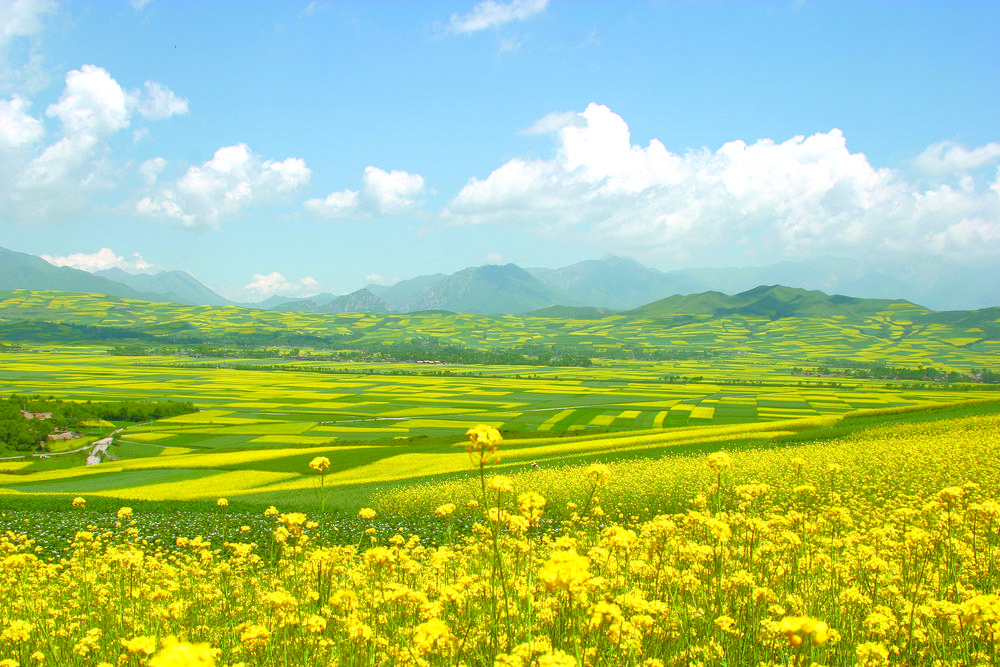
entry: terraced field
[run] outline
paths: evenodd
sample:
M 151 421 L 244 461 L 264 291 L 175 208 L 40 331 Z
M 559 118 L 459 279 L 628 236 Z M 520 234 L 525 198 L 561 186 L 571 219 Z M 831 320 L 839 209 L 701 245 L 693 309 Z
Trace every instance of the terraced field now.
M 482 423 L 502 430 L 509 445 L 504 466 L 655 455 L 704 445 L 773 440 L 863 410 L 892 410 L 975 401 L 986 396 L 983 385 L 866 380 L 844 375 L 820 377 L 815 369 L 832 361 L 848 366 L 875 364 L 963 373 L 997 365 L 995 325 L 987 322 L 978 327 L 917 321 L 929 312 L 911 304 L 892 304 L 874 314 L 848 318 L 840 316 L 795 317 L 668 315 L 640 311 L 592 319 L 522 316 L 481 316 L 436 313 L 327 315 L 159 304 L 89 295 L 15 291 L 0 293 L 0 341 L 18 344 L 1 348 L 0 391 L 73 400 L 107 401 L 172 399 L 194 403 L 201 411 L 149 424 L 125 425 L 108 453 L 121 460 L 83 467 L 86 451 L 40 459 L 9 460 L 0 491 L 17 494 L 89 493 L 127 498 L 205 499 L 222 494 L 258 501 L 292 496 L 305 505 L 316 503 L 315 480 L 304 465 L 317 454 L 333 461 L 326 481 L 341 504 L 350 506 L 382 484 L 453 476 L 468 470 L 469 460 L 457 446 L 469 428 Z M 378 353 L 418 339 L 453 348 L 486 351 L 518 349 L 522 363 L 426 363 L 420 358 L 405 362 Z M 555 366 L 536 363 L 529 355 L 546 350 L 567 350 L 589 364 Z M 121 341 L 132 342 L 140 357 L 108 354 Z M 200 345 L 183 340 L 208 342 L 218 357 L 191 353 Z M 273 344 L 273 340 L 312 341 L 296 348 Z
M 730 385 L 707 382 L 676 384 L 661 381 L 665 365 L 609 362 L 592 369 L 493 367 L 454 367 L 450 376 L 417 375 L 420 364 L 352 364 L 288 363 L 273 371 L 218 366 L 219 361 L 112 356 L 99 346 L 55 347 L 5 353 L 0 391 L 38 394 L 71 400 L 86 397 L 113 400 L 168 398 L 193 402 L 201 411 L 152 423 L 127 426 L 109 452 L 122 460 L 80 467 L 86 452 L 22 464 L 0 479 L 0 492 L 20 494 L 92 494 L 124 498 L 197 500 L 225 496 L 255 502 L 289 501 L 308 507 L 318 502 L 315 479 L 306 465 L 315 456 L 328 456 L 333 464 L 325 480 L 334 506 L 352 506 L 384 484 L 466 475 L 471 464 L 460 446 L 469 427 L 484 423 L 502 429 L 508 439 L 503 467 L 516 471 L 531 464 L 548 465 L 595 459 L 658 455 L 719 443 L 733 444 L 766 441 L 830 424 L 840 416 L 862 410 L 887 410 L 960 403 L 983 398 L 976 390 L 891 389 L 857 381 L 834 387 L 817 384 Z

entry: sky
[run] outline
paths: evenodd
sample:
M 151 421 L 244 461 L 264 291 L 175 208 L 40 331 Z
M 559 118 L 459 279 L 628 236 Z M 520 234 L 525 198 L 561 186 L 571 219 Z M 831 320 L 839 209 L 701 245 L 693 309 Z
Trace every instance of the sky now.
M 335 293 L 484 264 L 555 268 L 613 253 L 661 270 L 711 266 L 756 266 L 821 257 L 938 257 L 956 263 L 996 265 L 1000 254 L 1000 2 L 990 1 L 666 0 L 643 2 L 536 0 L 433 1 L 153 0 L 74 2 L 0 0 L 0 247 L 41 256 L 56 265 L 141 272 L 181 269 L 235 301 Z

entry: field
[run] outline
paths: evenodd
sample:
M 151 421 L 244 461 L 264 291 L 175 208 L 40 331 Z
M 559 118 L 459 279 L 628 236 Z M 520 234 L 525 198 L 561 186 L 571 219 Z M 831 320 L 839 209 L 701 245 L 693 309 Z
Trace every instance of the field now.
M 252 516 L 219 502 L 196 523 L 171 513 L 120 508 L 116 515 L 92 510 L 82 497 L 45 513 L 8 509 L 0 601 L 7 613 L 0 639 L 14 665 L 37 659 L 58 664 L 292 664 L 661 665 L 786 665 L 993 664 L 997 649 L 998 565 L 1000 417 L 995 406 L 978 406 L 947 418 L 933 412 L 897 414 L 898 423 L 872 426 L 862 420 L 848 432 L 776 448 L 719 451 L 676 458 L 525 471 L 513 476 L 495 475 L 491 463 L 464 483 L 400 487 L 381 501 L 390 508 L 403 501 L 412 514 L 408 523 L 365 507 L 353 522 L 274 509 Z M 475 446 L 477 458 L 505 452 L 506 444 L 486 437 Z M 53 562 L 20 534 L 44 538 L 60 559 Z
M 964 402 L 985 396 L 979 389 L 885 387 L 859 380 L 811 381 L 772 371 L 766 384 L 706 382 L 673 383 L 661 381 L 670 362 L 606 362 L 592 368 L 532 368 L 489 366 L 451 366 L 449 376 L 416 374 L 419 364 L 387 363 L 288 363 L 270 371 L 174 357 L 109 356 L 103 348 L 54 346 L 4 354 L 3 391 L 45 395 L 70 400 L 86 396 L 105 400 L 170 399 L 194 402 L 202 411 L 149 424 L 127 425 L 110 452 L 121 460 L 88 467 L 76 465 L 87 453 L 37 460 L 0 479 L 0 492 L 23 494 L 96 494 L 128 499 L 210 500 L 223 493 L 232 500 L 269 504 L 289 501 L 304 509 L 319 502 L 304 463 L 319 454 L 333 461 L 327 480 L 334 508 L 355 511 L 373 489 L 402 478 L 413 480 L 463 474 L 469 461 L 461 446 L 467 430 L 481 422 L 502 429 L 510 445 L 503 468 L 614 456 L 650 456 L 703 442 L 733 442 L 777 437 L 859 410 L 880 410 Z M 747 375 L 754 369 L 745 363 L 741 371 Z
M 886 313 L 862 323 L 714 318 L 573 320 L 428 314 L 327 316 L 176 307 L 96 298 L 74 300 L 51 293 L 11 293 L 3 305 L 1 329 L 40 335 L 0 349 L 0 391 L 73 401 L 176 400 L 193 402 L 200 411 L 151 423 L 94 424 L 83 438 L 46 452 L 7 452 L 0 462 L 0 610 L 0 664 L 435 665 L 996 665 L 1000 635 L 1000 400 L 969 370 L 996 368 L 995 341 L 952 326 L 907 326 L 911 312 Z M 531 344 L 593 349 L 587 364 L 409 362 L 370 354 L 372 341 L 393 349 L 409 335 L 439 335 L 451 344 L 486 350 Z M 309 333 L 317 347 L 252 349 L 228 342 L 197 354 L 176 338 L 190 331 L 231 336 L 283 330 Z M 108 354 L 115 344 L 92 339 L 117 326 L 142 337 L 142 354 Z M 862 377 L 851 370 L 875 364 L 927 370 L 918 380 Z M 116 429 L 115 442 L 100 465 L 83 465 L 90 443 Z M 364 354 L 319 346 L 332 336 L 347 336 Z

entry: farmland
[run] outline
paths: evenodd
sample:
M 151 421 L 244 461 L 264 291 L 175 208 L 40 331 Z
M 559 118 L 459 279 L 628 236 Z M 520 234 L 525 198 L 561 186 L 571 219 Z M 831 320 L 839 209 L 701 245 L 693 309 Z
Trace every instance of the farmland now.
M 970 334 L 970 325 L 913 324 L 922 315 L 919 307 L 892 304 L 858 319 L 833 312 L 827 317 L 769 319 L 764 317 L 642 314 L 585 319 L 420 313 L 406 315 L 281 313 L 234 308 L 187 307 L 89 295 L 17 291 L 0 294 L 0 332 L 7 336 L 0 391 L 74 401 L 176 400 L 195 404 L 199 412 L 144 424 L 123 424 L 109 453 L 116 459 L 91 467 L 79 466 L 87 452 L 17 461 L 17 475 L 0 479 L 0 490 L 16 494 L 66 494 L 84 492 L 127 498 L 205 500 L 221 494 L 259 504 L 291 499 L 304 507 L 317 503 L 302 461 L 319 454 L 335 462 L 327 479 L 339 507 L 350 511 L 383 484 L 464 474 L 469 464 L 458 444 L 468 429 L 480 423 L 500 428 L 511 445 L 506 465 L 546 464 L 599 456 L 650 456 L 683 443 L 776 437 L 862 410 L 884 410 L 968 402 L 984 398 L 989 386 L 970 382 L 912 381 L 864 377 L 858 367 L 907 368 L 918 377 L 967 379 L 975 368 L 991 371 L 996 344 L 988 322 Z M 379 350 L 437 353 L 519 351 L 508 363 L 428 363 L 426 359 L 397 360 Z M 576 359 L 587 349 L 585 365 L 545 365 L 531 351 L 552 350 L 551 359 Z M 313 343 L 291 348 L 281 342 Z
M 427 314 L 331 316 L 183 307 L 20 291 L 2 301 L 0 392 L 55 401 L 184 401 L 198 410 L 146 423 L 91 421 L 80 438 L 37 453 L 8 452 L 0 468 L 0 528 L 5 529 L 0 659 L 74 665 L 145 664 L 182 655 L 211 664 L 727 665 L 990 664 L 996 654 L 1000 543 L 997 503 L 1000 398 L 983 379 L 998 368 L 991 323 L 914 323 L 922 314 L 901 308 L 854 319 L 614 315 L 599 319 Z M 84 466 L 90 443 L 115 432 L 103 462 Z M 440 358 L 399 358 L 403 350 L 479 360 L 443 363 Z

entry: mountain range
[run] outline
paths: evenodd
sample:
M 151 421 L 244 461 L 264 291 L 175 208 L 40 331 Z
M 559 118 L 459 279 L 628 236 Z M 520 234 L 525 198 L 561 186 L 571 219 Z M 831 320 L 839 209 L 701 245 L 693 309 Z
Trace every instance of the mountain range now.
M 665 299 L 712 292 L 723 294 L 743 293 L 761 285 L 785 285 L 860 298 L 906 300 L 936 310 L 970 310 L 1000 305 L 1000 266 L 966 267 L 927 257 L 918 261 L 886 260 L 882 261 L 826 258 L 804 262 L 785 262 L 763 267 L 716 269 L 687 269 L 664 273 L 628 259 L 613 256 L 584 261 L 560 269 L 522 268 L 514 264 L 469 267 L 453 274 L 430 274 L 402 281 L 391 286 L 371 285 L 346 295 L 319 294 L 305 299 L 275 296 L 256 304 L 236 303 L 222 297 L 184 271 L 174 270 L 151 274 L 130 274 L 116 268 L 93 273 L 52 265 L 39 257 L 0 248 L 0 289 L 63 290 L 190 305 L 239 305 L 269 310 L 335 313 L 350 312 L 411 312 L 435 310 L 484 314 L 540 312 L 572 312 L 579 317 L 633 309 Z

